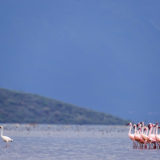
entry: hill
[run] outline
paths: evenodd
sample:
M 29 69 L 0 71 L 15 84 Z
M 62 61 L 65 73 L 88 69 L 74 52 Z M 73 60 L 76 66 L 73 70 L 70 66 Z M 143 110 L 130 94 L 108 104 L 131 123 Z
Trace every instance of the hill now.
M 81 108 L 71 104 L 66 103 L 52 99 L 28 93 L 23 93 L 0 88 L 0 122 L 3 123 L 42 123 L 63 124 L 107 124 L 105 125 L 112 124 L 124 124 L 127 122 L 126 121 L 108 114 L 96 112 L 88 109 Z

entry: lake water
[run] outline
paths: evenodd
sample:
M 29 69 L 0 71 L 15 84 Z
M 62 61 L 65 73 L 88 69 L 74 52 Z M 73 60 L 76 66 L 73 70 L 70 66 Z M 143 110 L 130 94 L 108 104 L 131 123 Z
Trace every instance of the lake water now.
M 26 124 L 22 125 L 14 124 L 4 124 L 4 135 L 8 136 L 14 139 L 14 140 L 6 149 L 5 144 L 1 139 L 0 144 L 0 160 L 133 160 L 140 160 L 144 159 L 155 160 L 160 160 L 160 150 L 152 150 L 132 149 L 132 143 L 128 137 L 128 127 L 124 126 L 108 126 L 86 125 L 32 125 Z

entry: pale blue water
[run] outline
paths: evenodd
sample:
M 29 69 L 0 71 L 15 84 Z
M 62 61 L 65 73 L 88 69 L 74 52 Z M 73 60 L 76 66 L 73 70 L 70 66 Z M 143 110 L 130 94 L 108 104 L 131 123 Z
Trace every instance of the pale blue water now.
M 72 160 L 116 160 L 140 160 L 144 159 L 155 160 L 160 160 L 160 150 L 148 150 L 132 149 L 132 144 L 128 137 L 128 127 L 122 126 L 86 126 L 72 125 L 68 126 L 64 125 L 37 125 L 35 126 L 27 125 L 4 124 L 4 135 L 9 136 L 14 139 L 14 142 L 10 143 L 9 147 L 5 148 L 5 142 L 0 141 L 0 160 Z

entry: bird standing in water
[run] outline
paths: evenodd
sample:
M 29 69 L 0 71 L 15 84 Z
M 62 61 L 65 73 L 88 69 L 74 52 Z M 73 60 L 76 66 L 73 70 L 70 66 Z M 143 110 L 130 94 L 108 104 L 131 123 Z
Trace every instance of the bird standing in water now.
M 3 126 L 0 126 L 1 132 L 1 136 L 2 140 L 8 144 L 8 142 L 13 142 L 13 139 L 9 138 L 11 137 L 5 136 L 3 134 Z M 6 147 L 8 146 L 7 144 Z

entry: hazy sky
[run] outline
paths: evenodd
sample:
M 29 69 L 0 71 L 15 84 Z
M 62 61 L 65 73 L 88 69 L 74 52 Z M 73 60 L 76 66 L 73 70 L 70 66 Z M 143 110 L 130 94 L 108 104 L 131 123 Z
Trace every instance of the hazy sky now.
M 108 113 L 121 117 L 134 120 L 160 120 L 160 0 L 61 0 L 0 0 L 0 87 L 21 91 L 35 93 L 81 106 Z

